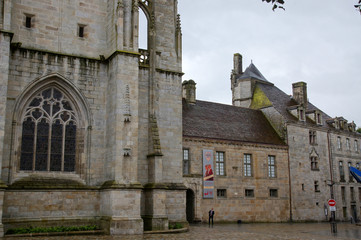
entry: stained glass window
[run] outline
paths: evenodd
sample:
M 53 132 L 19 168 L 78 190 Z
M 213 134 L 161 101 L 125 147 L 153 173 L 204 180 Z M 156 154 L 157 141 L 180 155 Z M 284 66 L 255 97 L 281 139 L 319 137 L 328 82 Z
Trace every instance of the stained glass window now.
M 26 109 L 25 115 L 22 124 L 22 134 L 20 164 L 20 170 L 27 171 L 58 171 L 71 172 L 75 171 L 76 141 L 77 121 L 75 113 L 70 102 L 62 92 L 53 87 L 44 90 L 32 99 Z

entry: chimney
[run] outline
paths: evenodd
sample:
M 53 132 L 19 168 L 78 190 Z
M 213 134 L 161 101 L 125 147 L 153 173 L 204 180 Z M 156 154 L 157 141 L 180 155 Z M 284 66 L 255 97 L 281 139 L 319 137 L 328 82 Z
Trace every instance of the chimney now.
M 234 64 L 234 70 L 233 70 L 234 72 L 237 76 L 243 73 L 242 60 L 242 55 L 238 53 L 237 53 L 235 54 L 234 55 L 234 60 L 233 58 Z
M 307 105 L 308 101 L 307 96 L 307 83 L 303 82 L 292 83 L 293 91 L 293 97 L 297 102 L 299 104 L 303 106 L 304 106 L 305 109 L 307 109 Z
M 189 81 L 184 81 L 182 84 L 183 97 L 187 102 L 187 103 L 191 104 L 195 104 L 196 102 L 196 83 L 192 80 L 187 80 Z
M 235 53 L 233 59 L 233 69 L 231 73 L 231 87 L 232 91 L 236 84 L 237 80 L 238 77 L 243 73 L 242 64 L 242 55 L 238 53 Z

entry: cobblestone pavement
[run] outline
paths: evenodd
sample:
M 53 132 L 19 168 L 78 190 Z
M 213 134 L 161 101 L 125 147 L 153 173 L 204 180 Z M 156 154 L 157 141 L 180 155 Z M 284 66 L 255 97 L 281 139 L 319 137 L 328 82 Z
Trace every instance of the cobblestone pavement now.
M 125 236 L 83 236 L 57 237 L 21 238 L 21 240 L 27 239 L 32 240 L 38 239 L 42 240 L 46 239 L 53 240 L 57 239 L 68 240 L 143 240 L 141 239 L 168 240 L 188 239 L 195 240 L 202 239 L 206 240 L 215 239 L 228 239 L 267 240 L 346 240 L 361 239 L 361 226 L 352 225 L 347 223 L 341 224 L 337 224 L 338 233 L 335 236 L 331 234 L 330 228 L 330 224 L 326 223 L 290 224 L 285 223 L 283 224 L 216 224 L 211 228 L 204 224 L 192 225 L 191 224 L 189 232 L 177 234 L 153 234 Z M 6 240 L 14 240 L 14 238 L 5 237 Z

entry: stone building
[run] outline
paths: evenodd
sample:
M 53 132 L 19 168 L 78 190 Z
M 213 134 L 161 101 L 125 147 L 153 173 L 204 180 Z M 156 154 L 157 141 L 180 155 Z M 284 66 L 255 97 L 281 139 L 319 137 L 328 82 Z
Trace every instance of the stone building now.
M 351 178 L 348 170 L 349 166 L 360 167 L 361 161 L 360 143 L 361 135 L 356 132 L 356 126 L 353 122 L 349 123 L 341 117 L 332 118 L 308 101 L 307 94 L 307 84 L 303 82 L 293 83 L 293 92 L 291 96 L 283 92 L 266 79 L 253 63 L 243 71 L 242 66 L 242 58 L 241 54 L 234 54 L 234 68 L 231 75 L 232 101 L 234 106 L 261 110 L 275 130 L 288 146 L 289 150 L 290 181 L 291 219 L 297 221 L 315 220 L 319 221 L 326 220 L 330 217 L 330 213 L 325 214 L 328 199 L 335 198 L 337 211 L 336 218 L 340 220 L 349 220 L 351 215 L 355 219 L 361 219 L 361 188 Z
M 141 233 L 145 230 L 166 229 L 171 222 L 186 223 L 186 192 L 182 177 L 182 161 L 181 38 L 180 20 L 177 11 L 177 0 L 96 0 L 90 1 L 76 0 L 72 1 L 58 0 L 51 1 L 35 0 L 0 0 L 0 153 L 1 173 L 0 210 L 1 232 L 11 227 L 43 224 L 53 225 L 98 224 L 110 234 Z M 147 20 L 148 50 L 138 49 L 139 14 L 144 14 Z
M 187 187 L 187 221 L 208 221 L 208 211 L 214 207 L 216 221 L 234 222 L 238 220 L 250 222 L 285 222 L 290 220 L 289 168 L 288 163 L 288 148 L 273 128 L 260 110 L 256 110 L 209 102 L 195 100 L 195 84 L 193 80 L 183 82 L 184 95 L 183 108 L 183 172 L 184 182 Z M 202 153 L 206 150 L 213 153 L 213 175 L 214 185 L 209 192 L 212 197 L 208 197 L 207 188 L 202 161 Z

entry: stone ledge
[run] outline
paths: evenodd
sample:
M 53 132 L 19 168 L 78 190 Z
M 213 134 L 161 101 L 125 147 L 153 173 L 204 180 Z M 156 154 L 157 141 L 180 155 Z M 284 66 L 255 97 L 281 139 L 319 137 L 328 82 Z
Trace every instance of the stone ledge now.
M 144 231 L 144 234 L 172 234 L 181 233 L 188 232 L 189 230 L 189 228 L 182 228 L 180 229 L 174 229 L 164 230 L 148 231 Z
M 14 239 L 21 237 L 37 237 L 56 236 L 63 236 L 82 235 L 96 235 L 105 234 L 105 231 L 101 230 L 94 230 L 90 231 L 79 231 L 61 232 L 57 232 L 41 233 L 37 233 L 21 234 L 17 234 L 5 235 L 5 237 L 10 238 L 16 238 Z
M 175 190 L 187 190 L 187 188 L 184 184 L 180 183 L 149 183 L 143 186 L 145 190 L 158 189 Z
M 75 180 L 68 179 L 54 178 L 29 177 L 28 177 L 21 179 L 8 186 L 7 190 L 43 190 L 52 189 L 50 190 L 59 189 L 66 189 L 87 190 L 96 190 L 100 188 L 93 186 L 88 186 L 82 183 Z
M 110 180 L 103 183 L 100 189 L 102 190 L 105 189 L 141 189 L 144 187 L 140 184 L 142 183 L 136 183 L 126 184 L 120 183 L 114 180 Z
M 2 33 L 11 37 L 13 37 L 14 33 L 14 32 L 9 31 L 5 30 L 0 30 L 0 33 Z

